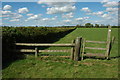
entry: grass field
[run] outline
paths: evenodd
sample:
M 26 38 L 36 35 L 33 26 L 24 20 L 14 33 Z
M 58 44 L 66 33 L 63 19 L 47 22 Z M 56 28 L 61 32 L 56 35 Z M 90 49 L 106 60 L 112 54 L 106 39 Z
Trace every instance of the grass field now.
M 19 60 L 14 62 L 7 67 L 8 68 L 3 69 L 3 78 L 116 78 L 118 77 L 118 73 L 120 73 L 118 70 L 118 59 L 120 59 L 116 57 L 118 57 L 118 29 L 112 29 L 112 36 L 115 36 L 116 39 L 114 44 L 113 45 L 111 52 L 111 57 L 115 57 L 108 60 L 94 59 L 90 59 L 88 58 L 82 61 L 74 62 L 76 61 L 71 61 L 70 59 L 60 58 L 42 58 L 38 57 L 37 59 L 34 59 L 34 56 L 28 55 L 27 59 Z M 71 43 L 71 41 L 77 37 L 79 37 L 81 36 L 87 40 L 100 41 L 106 41 L 107 39 L 107 29 L 103 28 L 102 29 L 96 28 L 77 28 L 77 29 L 67 35 L 63 38 L 56 42 L 54 43 Z M 106 45 L 92 44 L 85 44 L 88 46 L 106 47 Z M 62 47 L 50 47 L 46 49 L 68 49 L 70 48 Z M 65 55 L 70 55 L 70 53 L 52 53 L 50 54 Z M 103 52 L 95 50 L 86 50 L 86 52 L 99 52 L 104 53 L 104 50 Z M 39 53 L 42 54 L 49 54 L 47 53 Z

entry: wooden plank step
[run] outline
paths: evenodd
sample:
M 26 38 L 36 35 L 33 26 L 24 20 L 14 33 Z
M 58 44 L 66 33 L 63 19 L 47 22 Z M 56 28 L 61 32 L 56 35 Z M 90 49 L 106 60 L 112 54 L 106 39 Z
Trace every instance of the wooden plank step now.
M 85 49 L 93 49 L 102 50 L 106 50 L 106 48 L 101 48 L 89 47 L 85 47 Z
M 67 47 L 71 47 L 76 45 L 74 44 L 52 44 L 48 43 L 50 44 L 37 43 L 15 43 L 15 45 L 22 46 L 56 46 L 61 47 L 59 46 Z
M 105 54 L 99 53 L 87 53 L 82 55 L 85 55 L 83 56 L 92 57 L 96 56 L 99 57 L 106 57 Z
M 102 41 L 92 41 L 86 40 L 86 42 L 91 43 L 106 43 L 108 42 Z

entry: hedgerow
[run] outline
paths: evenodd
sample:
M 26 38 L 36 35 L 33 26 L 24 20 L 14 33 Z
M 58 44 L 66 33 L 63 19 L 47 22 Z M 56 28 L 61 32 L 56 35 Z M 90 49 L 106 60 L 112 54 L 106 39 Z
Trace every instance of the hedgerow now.
M 18 54 L 20 58 L 20 56 L 22 56 L 17 53 L 11 51 L 15 49 L 15 47 L 14 43 L 16 42 L 19 43 L 51 43 L 56 41 L 63 37 L 67 34 L 75 29 L 74 27 L 72 28 L 62 28 L 46 27 L 10 27 L 4 26 L 6 27 L 2 27 L 2 54 L 3 52 L 2 56 L 3 62 L 7 62 L 6 61 L 18 59 Z

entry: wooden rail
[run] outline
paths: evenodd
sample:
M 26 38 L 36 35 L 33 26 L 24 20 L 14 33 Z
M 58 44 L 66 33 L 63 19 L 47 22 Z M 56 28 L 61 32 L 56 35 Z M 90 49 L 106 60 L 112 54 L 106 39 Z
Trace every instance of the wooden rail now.
M 91 43 L 106 43 L 108 42 L 102 41 L 94 41 L 86 40 L 86 42 Z
M 102 57 L 105 58 L 106 56 L 104 54 L 100 53 L 88 53 L 83 55 L 89 57 L 94 57 L 94 56 L 98 57 Z
M 70 58 L 70 56 L 42 56 L 40 56 L 44 58 L 45 57 L 45 58 L 50 57 L 57 57 L 66 58 Z
M 101 48 L 89 47 L 85 47 L 85 49 L 93 49 L 102 50 L 106 50 L 106 48 Z
M 71 52 L 71 50 L 69 49 L 67 50 L 38 50 L 38 52 Z M 35 52 L 37 50 L 29 49 L 19 49 L 21 50 L 16 50 L 16 52 Z
M 42 44 L 38 43 L 15 43 L 15 45 L 22 46 L 52 46 L 65 47 L 72 47 L 76 45 L 74 44 L 52 44 L 48 43 L 50 44 L 46 44 L 40 43 Z

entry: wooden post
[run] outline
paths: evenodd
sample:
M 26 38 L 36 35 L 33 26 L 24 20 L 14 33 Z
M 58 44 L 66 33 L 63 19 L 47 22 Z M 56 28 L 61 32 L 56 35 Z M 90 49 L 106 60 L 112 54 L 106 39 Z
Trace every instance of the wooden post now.
M 106 49 L 107 47 L 106 55 L 106 59 L 110 58 L 109 57 L 110 51 L 110 47 L 111 39 L 110 41 L 111 35 L 111 26 L 108 26 L 108 33 L 107 40 L 107 44 Z
M 112 44 L 114 44 L 115 38 L 113 35 L 112 40 Z
M 37 58 L 38 54 L 38 48 L 36 46 L 35 51 L 35 58 Z
M 74 60 L 77 61 L 79 60 L 80 52 L 81 48 L 80 50 L 81 46 L 82 37 L 77 37 L 75 41 L 75 49 L 74 56 Z
M 74 60 L 74 51 L 75 47 L 73 46 L 71 49 L 71 60 Z M 75 40 L 72 40 L 72 44 L 75 43 Z
M 82 46 L 83 50 L 82 48 L 81 60 L 83 60 L 84 51 L 85 47 L 85 43 L 86 41 L 87 40 L 83 39 L 83 45 Z

